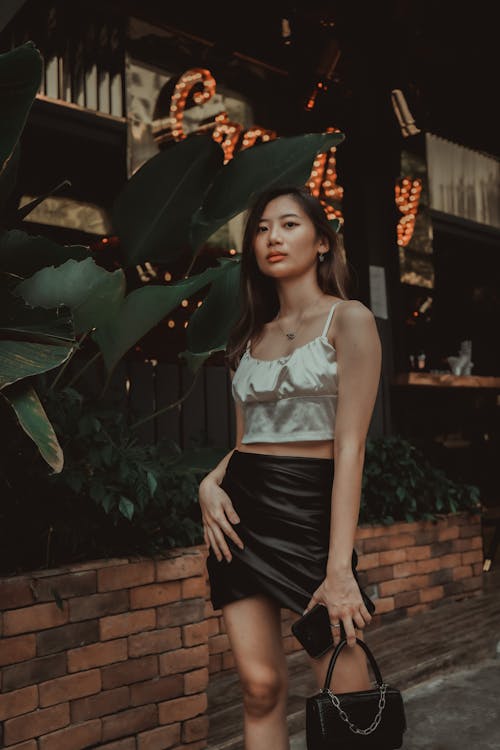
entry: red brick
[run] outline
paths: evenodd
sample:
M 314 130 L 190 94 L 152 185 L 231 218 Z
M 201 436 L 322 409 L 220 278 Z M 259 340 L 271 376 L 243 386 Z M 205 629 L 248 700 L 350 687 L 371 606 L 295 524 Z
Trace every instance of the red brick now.
M 206 619 L 208 630 L 208 637 L 210 638 L 211 636 L 219 634 L 219 623 L 218 618 L 212 617 L 207 620 Z
M 371 525 L 361 524 L 356 528 L 355 537 L 355 541 L 359 540 L 363 540 L 369 538 L 374 538 L 380 536 L 387 536 L 387 526 L 383 525 Z
M 407 607 L 411 605 L 416 604 L 420 601 L 419 596 L 419 590 L 413 590 L 415 591 L 403 592 L 394 595 L 394 608 L 398 609 L 402 607 Z
M 180 649 L 163 654 L 159 656 L 160 672 L 161 675 L 173 674 L 192 670 L 199 667 L 203 667 L 208 665 L 208 645 L 203 645 L 184 649 Z
M 43 736 L 39 738 L 39 750 L 81 750 L 84 748 L 95 747 L 97 743 L 100 746 L 101 734 L 101 721 L 98 719 L 84 723 L 67 727 L 58 731 Z
M 204 558 L 200 553 L 184 555 L 169 559 L 156 560 L 156 581 L 172 581 L 199 575 L 204 574 L 205 562 Z
M 114 742 L 99 745 L 99 750 L 136 750 L 136 742 L 135 737 L 128 737 L 130 738 L 121 739 Z
M 394 576 L 394 566 L 390 565 L 369 569 L 363 573 L 364 579 L 362 583 L 360 575 L 360 583 L 363 587 L 369 584 L 374 583 L 378 583 L 384 580 L 391 580 Z
M 443 568 L 454 568 L 461 565 L 461 553 L 451 553 L 441 556 L 439 559 L 440 566 Z
M 148 654 L 160 653 L 181 647 L 181 631 L 180 627 L 173 627 L 146 633 L 143 633 L 130 636 L 128 640 L 129 646 L 129 657 L 135 657 L 142 656 Z
M 395 608 L 395 600 L 393 596 L 386 596 L 388 597 L 383 597 L 375 599 L 374 601 L 376 608 L 376 614 L 382 614 L 386 612 L 391 611 Z
M 67 675 L 54 680 L 47 681 L 39 685 L 40 706 L 44 707 L 63 702 L 65 700 L 70 700 L 98 693 L 101 689 L 101 675 L 99 669 L 94 669 L 78 675 Z
M 31 739 L 24 742 L 9 746 L 9 750 L 37 750 L 38 746 L 37 744 L 37 740 Z
M 207 621 L 182 626 L 182 645 L 186 647 L 197 645 L 207 642 L 208 636 L 208 632 Z
M 186 696 L 164 702 L 158 705 L 159 724 L 168 724 L 194 717 L 205 712 L 207 708 L 207 695 L 204 693 L 192 696 Z
M 2 691 L 7 691 L 34 684 L 61 676 L 66 673 L 66 654 L 62 653 L 22 662 L 12 666 L 3 668 L 3 676 Z
M 183 742 L 192 742 L 198 740 L 204 739 L 208 736 L 209 721 L 209 717 L 205 715 L 203 716 L 199 716 L 184 722 L 182 726 L 182 738 Z
M 443 558 L 432 558 L 420 560 L 416 561 L 415 565 L 416 567 L 416 572 L 421 574 L 426 573 L 430 573 L 439 570 L 443 568 Z
M 222 654 L 210 654 L 209 659 L 208 670 L 209 668 L 209 674 L 213 674 L 221 671 L 223 668 Z
M 447 568 L 439 569 L 431 573 L 429 579 L 429 585 L 432 586 L 445 583 L 453 580 L 453 569 Z
M 470 524 L 465 524 L 460 526 L 459 530 L 461 538 L 467 538 L 472 537 L 481 536 L 481 524 L 468 523 Z
M 69 724 L 69 704 L 66 703 L 48 708 L 35 711 L 6 721 L 4 725 L 4 741 L 5 745 L 9 745 L 52 732 Z
M 422 603 L 433 601 L 437 599 L 441 599 L 444 594 L 444 590 L 442 585 L 441 585 L 424 588 L 420 590 L 420 599 Z
M 124 686 L 108 691 L 101 691 L 95 695 L 72 701 L 70 705 L 71 717 L 72 724 L 103 716 L 107 714 L 117 713 L 125 708 L 130 707 L 130 691 L 128 686 Z
M 482 588 L 484 583 L 482 574 L 480 575 L 476 575 L 469 578 L 462 579 L 462 585 L 464 591 L 471 591 L 480 588 Z
M 36 656 L 36 639 L 34 634 L 20 636 L 9 638 L 4 638 L 0 640 L 0 666 L 4 666 L 33 658 Z
M 68 566 L 67 569 L 72 572 L 74 571 L 93 570 L 99 570 L 106 567 L 114 567 L 118 565 L 123 565 L 129 562 L 129 558 L 112 558 L 106 559 L 100 558 L 96 560 L 78 563 Z
M 460 538 L 453 540 L 453 551 L 459 552 L 468 551 L 473 548 L 473 542 L 476 537 L 469 537 L 467 538 Z
M 158 676 L 158 656 L 147 656 L 139 659 L 130 659 L 126 662 L 102 668 L 102 682 L 104 690 L 146 680 Z
M 401 578 L 410 576 L 415 575 L 418 571 L 417 564 L 414 560 L 396 564 L 393 567 L 394 574 L 394 578 Z
M 137 706 L 149 703 L 156 703 L 178 697 L 184 694 L 184 681 L 182 675 L 174 675 L 172 676 L 157 678 L 140 683 L 135 684 L 130 686 L 130 706 Z
M 43 631 L 36 634 L 37 652 L 39 656 L 65 651 L 74 647 L 80 647 L 99 640 L 99 619 L 67 624 L 63 626 Z
M 129 595 L 127 590 L 122 591 L 118 591 L 94 594 L 90 596 L 73 598 L 69 600 L 70 618 L 71 622 L 86 620 L 98 617 L 102 617 L 126 611 L 129 609 Z
M 24 577 L 16 577 L 0 579 L 0 610 L 6 610 L 13 609 L 29 605 L 34 602 L 34 597 L 30 585 L 30 578 Z
M 193 600 L 173 602 L 165 606 L 157 608 L 157 628 L 198 622 L 205 619 L 205 605 L 203 601 L 199 599 L 193 599 Z
M 181 726 L 180 722 L 160 727 L 137 735 L 137 750 L 167 750 L 180 742 Z
M 38 691 L 37 686 L 33 685 L 28 687 L 6 693 L 0 694 L 0 721 L 1 721 L 30 712 L 38 707 Z
M 208 644 L 210 653 L 217 653 L 224 652 L 230 649 L 229 639 L 227 634 L 220 634 L 222 635 L 215 636 L 211 638 Z
M 451 539 L 455 539 L 459 537 L 459 527 L 457 525 L 444 527 L 439 529 L 437 535 L 437 540 L 442 541 Z
M 130 590 L 130 605 L 131 609 L 138 609 L 150 607 L 154 607 L 171 602 L 179 600 L 181 595 L 180 581 L 173 582 L 147 585 L 136 588 Z
M 15 635 L 21 633 L 37 631 L 61 625 L 68 621 L 68 606 L 66 602 L 63 602 L 63 610 L 61 611 L 55 602 L 42 604 L 34 605 L 20 609 L 8 611 L 4 615 L 3 621 L 4 625 L 3 636 Z
M 406 558 L 408 561 L 425 559 L 431 557 L 431 545 L 421 545 L 419 546 L 413 546 L 406 549 Z
M 198 597 L 205 597 L 207 586 L 205 579 L 201 577 L 195 577 L 187 579 L 181 581 L 181 596 L 183 600 Z
M 388 549 L 393 549 L 406 548 L 415 544 L 415 535 L 408 533 L 398 533 L 391 537 L 387 540 L 388 544 Z
M 404 591 L 408 591 L 422 588 L 428 585 L 429 578 L 428 574 L 412 576 L 406 578 L 396 579 L 389 581 L 381 582 L 378 587 L 380 596 L 389 596 Z
M 67 573 L 63 575 L 39 577 L 39 574 L 35 574 L 32 583 L 32 588 L 36 602 L 53 601 L 55 591 L 62 600 L 71 597 L 89 595 L 96 592 L 96 575 L 95 571 L 85 571 L 77 573 Z
M 463 578 L 467 578 L 472 576 L 472 569 L 471 565 L 462 565 L 453 569 L 453 580 L 458 580 Z
M 154 629 L 156 626 L 156 613 L 155 609 L 148 609 L 131 612 L 125 612 L 121 614 L 102 618 L 100 622 L 101 641 L 120 637 L 143 631 Z
M 128 658 L 127 649 L 127 638 L 122 639 L 93 644 L 76 649 L 68 651 L 67 655 L 68 659 L 68 673 L 76 672 L 96 667 L 124 661 Z
M 380 563 L 379 552 L 373 552 L 370 554 L 363 554 L 359 556 L 357 566 L 358 571 L 366 570 L 372 568 L 379 567 Z
M 207 689 L 209 675 L 207 666 L 203 668 L 191 671 L 184 674 L 184 693 L 187 695 L 203 691 Z
M 389 565 L 406 561 L 406 549 L 395 549 L 391 550 L 387 550 L 372 554 L 379 554 L 379 562 L 380 566 Z
M 116 715 L 103 717 L 102 722 L 102 740 L 105 741 L 135 734 L 142 731 L 158 726 L 158 707 L 154 704 L 131 709 L 127 711 L 123 711 Z
M 473 575 L 475 576 L 482 573 L 483 565 L 483 561 L 475 563 L 472 564 L 473 571 Z M 481 558 L 482 560 L 482 556 L 481 554 Z
M 482 550 L 476 549 L 466 552 L 462 553 L 462 565 L 466 565 L 477 562 L 483 563 L 483 555 Z
M 477 536 L 470 538 L 470 543 L 471 549 L 482 549 L 483 547 L 483 540 L 481 536 Z
M 179 745 L 175 750 L 204 750 L 207 748 L 206 739 L 196 742 Z
M 98 571 L 98 589 L 100 592 L 114 590 L 130 588 L 155 581 L 155 564 L 153 560 L 146 560 L 141 562 L 131 563 L 114 567 L 109 567 Z

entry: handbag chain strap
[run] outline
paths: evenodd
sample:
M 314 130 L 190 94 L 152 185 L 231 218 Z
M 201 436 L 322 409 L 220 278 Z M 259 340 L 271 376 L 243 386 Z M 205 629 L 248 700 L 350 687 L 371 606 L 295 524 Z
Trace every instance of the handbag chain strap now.
M 338 697 L 329 689 L 326 690 L 333 704 L 337 709 L 341 718 L 348 724 L 351 731 L 358 734 L 366 735 L 372 733 L 376 728 L 380 722 L 383 709 L 386 705 L 385 696 L 386 690 L 388 686 L 385 682 L 379 685 L 380 690 L 380 694 L 377 713 L 370 726 L 364 729 L 359 728 L 352 723 L 345 712 L 341 707 Z

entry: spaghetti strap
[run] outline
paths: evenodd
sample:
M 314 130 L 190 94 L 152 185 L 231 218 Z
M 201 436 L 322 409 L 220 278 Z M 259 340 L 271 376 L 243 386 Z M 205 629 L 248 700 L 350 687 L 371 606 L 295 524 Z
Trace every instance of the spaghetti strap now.
M 322 333 L 322 338 L 326 337 L 328 329 L 330 325 L 333 315 L 335 309 L 338 304 L 344 300 L 338 300 L 337 302 L 333 303 L 329 313 Z

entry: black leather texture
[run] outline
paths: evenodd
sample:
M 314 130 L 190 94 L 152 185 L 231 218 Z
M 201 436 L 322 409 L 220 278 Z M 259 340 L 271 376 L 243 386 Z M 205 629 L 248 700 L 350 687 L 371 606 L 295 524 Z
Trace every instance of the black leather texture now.
M 207 558 L 207 566 L 212 606 L 217 610 L 229 602 L 257 593 L 266 593 L 282 606 L 302 615 L 312 595 L 325 578 L 329 547 L 332 484 L 334 473 L 334 460 L 325 458 L 283 456 L 235 450 L 230 457 L 221 486 L 229 496 L 241 521 L 233 526 L 245 545 L 241 550 L 229 537 L 225 537 L 233 558 L 229 563 L 224 557 L 219 562 L 210 546 Z M 370 612 L 375 611 L 375 605 L 360 587 L 363 598 Z M 353 573 L 359 584 L 356 568 L 358 557 L 353 548 L 352 559 Z

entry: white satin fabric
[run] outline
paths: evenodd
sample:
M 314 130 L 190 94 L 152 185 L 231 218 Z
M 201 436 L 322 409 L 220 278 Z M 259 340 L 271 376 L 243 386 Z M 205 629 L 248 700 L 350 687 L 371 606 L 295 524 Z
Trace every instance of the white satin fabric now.
M 245 444 L 257 442 L 285 442 L 333 439 L 335 435 L 335 422 L 338 386 L 337 377 L 337 358 L 336 351 L 327 338 L 327 333 L 335 307 L 340 303 L 335 301 L 329 313 L 322 334 L 283 357 L 271 360 L 264 360 L 253 357 L 250 352 L 250 340 L 232 379 L 232 395 L 242 404 L 245 431 L 241 442 Z

